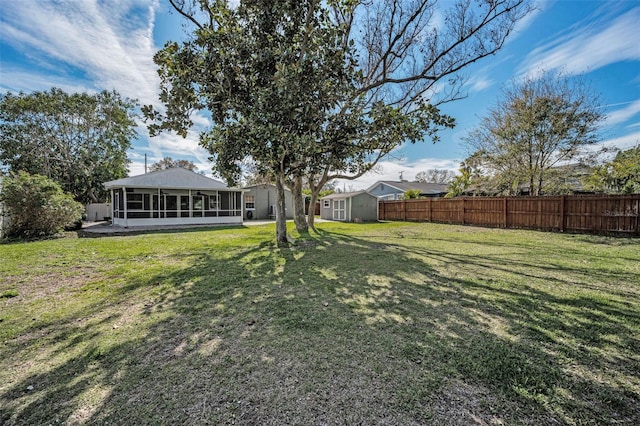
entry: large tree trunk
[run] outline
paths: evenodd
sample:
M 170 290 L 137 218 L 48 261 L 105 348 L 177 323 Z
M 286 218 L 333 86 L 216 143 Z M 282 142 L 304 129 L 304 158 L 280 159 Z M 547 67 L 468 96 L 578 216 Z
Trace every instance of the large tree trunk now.
M 291 187 L 293 203 L 294 215 L 294 221 L 296 228 L 299 233 L 308 233 L 308 225 L 306 220 L 305 213 L 304 198 L 302 192 L 302 176 L 295 176 L 292 183 Z
M 330 168 L 326 167 L 323 173 L 318 182 L 315 182 L 315 177 L 310 175 L 308 180 L 311 192 L 310 204 L 309 205 L 308 224 L 311 229 L 315 230 L 314 220 L 315 210 L 315 205 L 319 197 L 320 192 L 324 186 L 329 180 L 328 174 Z
M 98 203 L 99 201 L 95 195 L 92 188 L 90 187 L 88 187 L 86 193 L 87 195 L 90 199 L 92 203 Z
M 281 172 L 276 177 L 275 181 L 276 187 L 276 242 L 278 246 L 285 246 L 288 244 L 286 224 L 286 212 L 284 178 Z
M 543 195 L 543 189 L 542 191 L 543 183 L 543 170 L 541 170 L 539 174 L 538 180 L 538 184 L 537 193 L 538 196 Z
M 535 177 L 532 172 L 529 177 L 529 194 L 530 196 L 534 196 L 538 194 L 535 193 L 535 183 L 534 185 L 535 179 Z
M 308 225 L 311 229 L 315 230 L 314 220 L 315 216 L 315 206 L 318 198 L 319 192 L 312 188 L 309 206 L 308 219 Z

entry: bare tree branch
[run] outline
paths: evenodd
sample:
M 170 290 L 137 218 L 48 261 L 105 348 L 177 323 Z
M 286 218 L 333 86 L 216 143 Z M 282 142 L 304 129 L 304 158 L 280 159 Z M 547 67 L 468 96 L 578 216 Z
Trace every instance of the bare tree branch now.
M 185 10 L 185 0 L 168 0 L 171 5 L 178 13 L 191 22 L 200 29 L 202 29 L 205 27 L 201 23 L 196 20 L 193 15 Z M 206 0 L 202 2 L 203 7 L 208 7 Z M 180 5 L 176 4 L 180 2 Z M 212 16 L 211 14 L 210 12 L 210 16 Z

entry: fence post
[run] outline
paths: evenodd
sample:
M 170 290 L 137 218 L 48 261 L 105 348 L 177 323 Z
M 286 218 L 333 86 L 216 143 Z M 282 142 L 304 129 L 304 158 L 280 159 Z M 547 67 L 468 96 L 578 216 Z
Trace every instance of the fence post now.
M 508 227 L 507 214 L 508 216 L 507 203 L 507 197 L 503 197 L 503 218 L 504 226 L 502 226 L 506 229 Z
M 403 221 L 406 221 L 406 209 L 407 203 L 406 205 L 407 201 L 405 199 L 403 202 Z
M 428 198 L 428 222 L 431 222 L 432 220 L 432 199 L 430 198 Z
M 537 206 L 536 223 L 537 229 L 544 229 L 544 228 L 542 224 L 542 199 L 538 197 L 536 200 L 537 202 Z
M 427 198 L 423 199 L 423 207 L 425 207 L 424 215 L 421 219 L 421 221 L 426 221 L 428 212 L 429 204 L 429 200 L 430 199 Z
M 636 225 L 635 234 L 639 236 L 640 236 L 640 195 L 639 193 L 636 197 Z
M 462 224 L 465 225 L 465 198 L 462 198 Z
M 566 196 L 562 195 L 560 199 L 560 232 L 564 232 L 565 228 L 565 206 Z

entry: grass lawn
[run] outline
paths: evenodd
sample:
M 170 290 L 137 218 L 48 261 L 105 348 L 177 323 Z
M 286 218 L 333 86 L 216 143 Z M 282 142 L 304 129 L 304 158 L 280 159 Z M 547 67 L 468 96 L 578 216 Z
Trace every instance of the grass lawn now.
M 458 425 L 477 424 L 640 424 L 640 240 L 399 222 L 374 224 L 319 224 L 319 233 L 300 238 L 294 247 L 282 249 L 273 248 L 274 226 L 197 230 L 94 239 L 68 238 L 38 242 L 0 244 L 0 424 L 318 424 Z

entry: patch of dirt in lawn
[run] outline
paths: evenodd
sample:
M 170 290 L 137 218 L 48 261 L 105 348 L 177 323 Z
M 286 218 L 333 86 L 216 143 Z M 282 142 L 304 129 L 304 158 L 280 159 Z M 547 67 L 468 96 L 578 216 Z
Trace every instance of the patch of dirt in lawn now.
M 47 272 L 37 275 L 31 275 L 25 278 L 24 276 L 13 276 L 3 277 L 5 288 L 14 289 L 18 292 L 18 296 L 5 299 L 4 304 L 8 306 L 13 303 L 24 303 L 46 298 L 57 300 L 67 297 L 69 292 L 77 291 L 88 283 L 98 280 L 101 275 L 96 267 L 71 267 L 63 273 L 57 272 Z
M 505 408 L 505 402 L 498 399 L 493 391 L 480 385 L 473 385 L 454 378 L 435 401 L 432 406 L 435 424 L 455 426 L 470 425 L 504 425 L 511 424 L 515 421 L 521 424 L 537 425 L 542 423 L 547 424 L 548 419 L 530 419 L 522 416 L 517 419 L 503 417 L 502 413 L 514 413 L 519 411 L 516 407 Z

